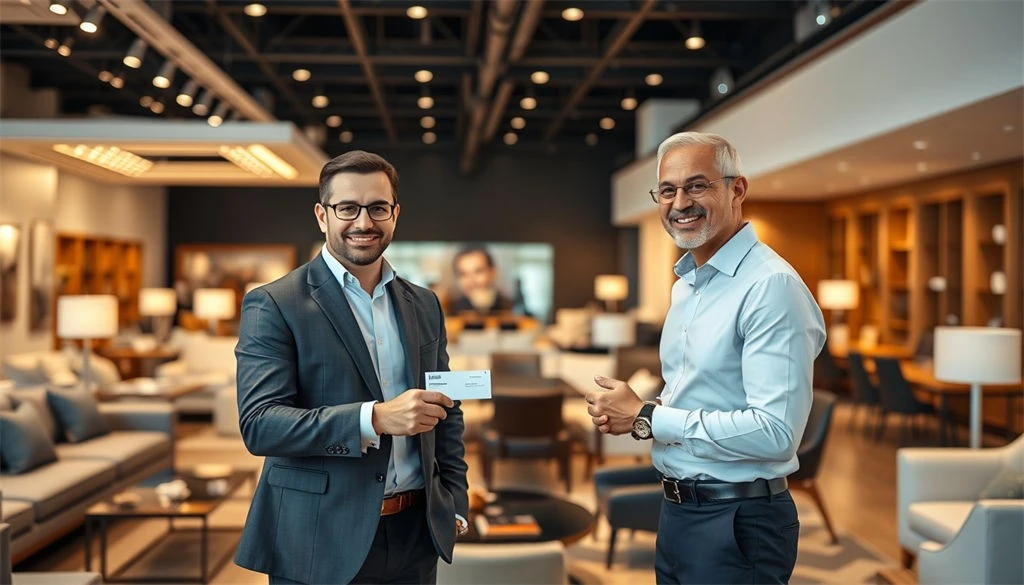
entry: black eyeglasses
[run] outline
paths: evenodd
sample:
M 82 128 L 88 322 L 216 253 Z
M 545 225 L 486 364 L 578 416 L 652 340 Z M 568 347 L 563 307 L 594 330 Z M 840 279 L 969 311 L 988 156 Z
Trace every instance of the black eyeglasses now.
M 363 209 L 366 209 L 368 217 L 374 221 L 383 221 L 390 220 L 394 215 L 395 204 L 386 203 L 380 202 L 367 205 L 360 205 L 353 203 L 342 202 L 334 204 L 321 204 L 326 208 L 332 208 L 337 219 L 344 221 L 352 221 L 356 220 Z
M 698 198 L 705 194 L 714 183 L 739 178 L 736 176 L 725 176 L 716 180 L 700 180 L 691 182 L 681 186 L 669 185 L 663 185 L 655 189 L 649 190 L 649 194 L 656 203 L 664 203 L 675 199 L 680 188 L 689 198 Z

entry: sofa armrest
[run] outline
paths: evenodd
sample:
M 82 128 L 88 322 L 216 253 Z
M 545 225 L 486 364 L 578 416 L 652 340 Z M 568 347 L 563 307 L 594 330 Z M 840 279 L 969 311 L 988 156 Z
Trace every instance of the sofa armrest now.
M 1024 558 L 1020 553 L 1024 544 L 1024 500 L 982 500 L 975 505 L 963 526 L 953 539 L 945 547 L 932 541 L 921 544 L 918 562 L 919 582 L 931 584 L 986 583 L 1024 583 Z
M 174 361 L 166 362 L 157 366 L 155 369 L 155 376 L 158 378 L 164 378 L 184 376 L 188 373 L 188 363 L 184 360 L 180 359 Z
M 172 405 L 165 403 L 137 402 L 114 402 L 100 404 L 99 409 L 109 427 L 113 430 L 141 430 L 165 432 L 173 438 L 176 419 L 176 414 Z

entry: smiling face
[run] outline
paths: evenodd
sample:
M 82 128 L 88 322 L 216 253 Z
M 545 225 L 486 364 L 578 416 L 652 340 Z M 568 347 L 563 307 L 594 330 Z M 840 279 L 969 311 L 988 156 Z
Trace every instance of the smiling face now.
M 400 209 L 396 204 L 393 217 L 387 220 L 377 221 L 370 219 L 367 209 L 362 209 L 354 221 L 339 220 L 332 209 L 318 203 L 315 207 L 315 212 L 321 231 L 325 234 L 328 250 L 347 269 L 357 276 L 374 267 L 379 270 L 381 256 L 391 241 L 394 233 Z M 330 196 L 326 199 L 329 205 L 344 203 L 359 205 L 370 205 L 375 203 L 392 204 L 394 200 L 391 183 L 384 172 L 366 173 L 340 172 L 330 179 Z
M 715 147 L 708 145 L 688 145 L 675 148 L 665 154 L 659 167 L 659 187 L 668 186 L 682 187 L 696 182 L 711 183 L 708 189 L 698 197 L 689 197 L 682 189 L 678 190 L 674 199 L 658 204 L 663 225 L 681 249 L 690 250 L 697 264 L 702 265 L 742 227 L 741 205 L 745 197 L 747 182 L 744 177 L 728 180 L 719 180 L 723 177 L 717 165 Z

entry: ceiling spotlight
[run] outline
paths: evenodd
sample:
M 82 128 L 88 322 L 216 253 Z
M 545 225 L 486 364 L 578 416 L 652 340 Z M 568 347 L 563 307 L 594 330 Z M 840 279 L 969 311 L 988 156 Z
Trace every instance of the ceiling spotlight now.
M 832 19 L 832 13 L 830 5 L 830 0 L 812 0 L 812 8 L 815 23 L 819 26 L 826 26 Z
M 113 74 L 107 70 L 101 70 L 98 75 L 99 80 L 103 82 L 107 83 L 113 78 Z
M 228 110 L 228 104 L 222 100 L 214 111 L 207 120 L 208 124 L 213 127 L 219 127 L 223 122 Z
M 615 120 L 610 117 L 603 117 L 599 122 L 599 126 L 604 130 L 612 130 L 615 126 Z
M 426 18 L 428 14 L 428 10 L 424 7 L 420 5 L 413 5 L 408 8 L 406 12 L 407 16 L 410 18 L 418 20 Z
M 141 107 L 147 108 L 154 102 L 154 98 L 148 95 L 144 95 L 139 99 L 139 103 Z
M 97 32 L 99 28 L 99 24 L 105 14 L 106 10 L 103 6 L 96 2 L 88 11 L 79 24 L 79 29 L 89 34 L 93 34 Z
M 326 123 L 328 127 L 337 128 L 335 127 L 340 127 L 343 121 L 342 117 L 339 115 L 331 115 L 326 119 Z
M 188 107 L 192 106 L 195 97 L 198 90 L 198 84 L 194 79 L 190 79 L 184 84 L 176 98 L 176 103 L 183 107 Z
M 265 15 L 267 11 L 266 5 L 259 3 L 250 3 L 245 6 L 243 10 L 245 14 L 251 17 L 256 18 L 261 17 Z
M 141 39 L 136 39 L 130 46 L 127 53 L 123 59 L 123 63 L 127 66 L 134 69 L 140 68 L 147 48 L 147 45 L 145 41 Z
M 518 135 L 514 132 L 508 132 L 503 135 L 503 142 L 507 145 L 515 145 L 518 141 Z
M 430 129 L 436 127 L 436 119 L 432 116 L 423 116 L 420 120 L 421 127 L 425 129 Z
M 923 140 L 918 140 L 913 142 L 913 148 L 917 150 L 924 150 L 928 148 L 928 142 Z
M 530 77 L 532 82 L 536 84 L 541 85 L 546 84 L 550 79 L 550 75 L 545 71 L 539 70 L 533 72 Z
M 51 0 L 49 4 L 49 11 L 55 14 L 60 15 L 66 15 L 70 9 L 68 7 L 70 0 Z
M 341 132 L 339 138 L 342 143 L 349 143 L 353 141 L 354 137 L 353 132 L 347 130 Z
M 309 70 L 302 68 L 298 68 L 293 71 L 292 76 L 295 81 L 302 82 L 308 81 L 311 77 L 311 73 Z
M 437 134 L 431 131 L 423 133 L 422 137 L 422 141 L 426 144 L 434 144 L 437 140 Z
M 734 86 L 734 79 L 729 69 L 723 66 L 716 69 L 711 76 L 711 85 L 712 95 L 720 97 L 724 96 L 731 92 Z
M 525 110 L 534 110 L 537 106 L 537 101 L 535 97 L 529 95 L 524 97 L 520 101 L 520 107 Z
M 116 73 L 110 80 L 110 85 L 115 88 L 119 89 L 123 88 L 125 82 L 122 73 Z
M 645 78 L 645 83 L 649 86 L 655 87 L 661 85 L 663 82 L 663 76 L 658 73 L 650 73 Z
M 700 25 L 698 21 L 694 21 L 691 27 L 691 31 L 684 43 L 687 49 L 696 51 L 704 48 L 706 41 L 702 35 Z
M 928 170 L 928 166 L 926 162 L 918 162 L 916 165 L 916 170 L 919 172 L 924 172 Z
M 59 46 L 59 41 L 53 37 L 49 37 L 44 40 L 44 46 L 49 49 L 54 50 Z
M 213 102 L 214 98 L 213 94 L 208 89 L 204 89 L 199 95 L 199 97 L 192 106 L 193 113 L 198 116 L 206 116 L 209 112 Z
M 584 16 L 583 10 L 577 7 L 570 7 L 563 10 L 561 14 L 562 18 L 567 21 L 572 22 L 580 21 Z
M 160 114 L 164 112 L 165 106 L 163 102 L 158 100 L 154 100 L 149 106 L 149 109 L 155 114 Z
M 429 90 L 426 86 L 422 86 L 421 92 L 421 96 L 417 100 L 417 104 L 420 109 L 429 109 L 433 107 L 435 102 L 433 98 L 430 95 Z
M 163 89 L 170 87 L 176 68 L 175 64 L 168 58 L 153 79 L 152 84 L 156 87 Z
M 620 104 L 622 109 L 627 111 L 631 111 L 636 109 L 638 105 L 638 102 L 636 98 L 631 96 L 626 96 L 621 100 Z
M 515 116 L 510 121 L 510 126 L 515 129 L 522 130 L 526 125 L 526 120 L 520 116 Z
M 329 104 L 329 100 L 327 96 L 320 89 L 314 96 L 311 101 L 312 106 L 319 109 L 326 108 Z
M 72 52 L 72 48 L 74 44 L 74 38 L 68 35 L 57 48 L 57 53 L 64 57 L 70 56 Z
M 414 74 L 414 78 L 417 82 L 422 83 L 426 83 L 430 82 L 433 78 L 433 74 L 430 70 L 422 69 L 424 70 L 419 70 Z

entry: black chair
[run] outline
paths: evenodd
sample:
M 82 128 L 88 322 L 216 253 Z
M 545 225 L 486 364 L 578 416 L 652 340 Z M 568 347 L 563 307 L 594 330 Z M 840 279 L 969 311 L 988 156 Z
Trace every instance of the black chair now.
M 914 394 L 909 384 L 904 377 L 898 360 L 887 358 L 877 358 L 875 362 L 881 397 L 882 413 L 876 433 L 876 438 L 880 439 L 884 435 L 888 414 L 898 414 L 902 416 L 900 445 L 905 444 L 912 432 L 914 436 L 918 436 L 920 432 L 920 415 L 935 415 L 935 410 L 932 405 L 919 401 Z
M 798 450 L 799 469 L 788 477 L 791 488 L 803 490 L 812 498 L 822 517 L 826 528 L 830 536 L 832 544 L 836 544 L 838 540 L 822 497 L 817 488 L 816 479 L 828 437 L 836 399 L 834 394 L 816 389 L 813 396 L 811 412 Z
M 863 356 L 856 352 L 849 352 L 847 359 L 853 391 L 853 399 L 857 409 L 867 411 L 866 417 L 870 418 L 871 412 L 875 413 L 877 419 L 881 420 L 881 399 L 879 390 L 870 379 L 864 365 Z M 856 421 L 856 410 L 851 414 L 850 423 L 850 429 L 854 428 Z M 869 421 L 865 419 L 865 430 L 868 430 Z
M 571 492 L 571 459 L 573 438 L 563 421 L 562 414 L 563 390 L 557 387 L 552 389 L 516 389 L 514 393 L 493 393 L 492 400 L 495 414 L 484 430 L 482 445 L 482 463 L 484 479 L 489 488 L 494 490 L 493 469 L 496 460 L 508 458 L 529 459 L 556 459 L 561 477 L 565 483 L 567 492 Z
M 914 360 L 925 361 L 933 359 L 934 349 L 934 329 L 929 329 L 924 331 L 923 331 L 915 348 L 914 356 Z
M 539 353 L 512 353 L 496 352 L 491 354 L 491 371 L 492 377 L 497 378 L 503 377 L 512 379 L 521 378 L 541 378 L 541 359 Z
M 826 345 L 815 359 L 813 366 L 813 381 L 814 387 L 824 389 L 837 394 L 841 392 L 845 392 L 844 383 L 847 378 L 847 372 L 839 366 Z
M 651 465 L 605 468 L 595 473 L 594 478 L 597 506 L 595 513 L 595 527 L 594 538 L 597 539 L 596 528 L 602 515 L 606 517 L 610 527 L 609 543 L 606 556 L 606 567 L 611 568 L 618 531 L 624 529 L 657 532 L 662 502 L 664 495 L 660 482 L 660 473 Z

